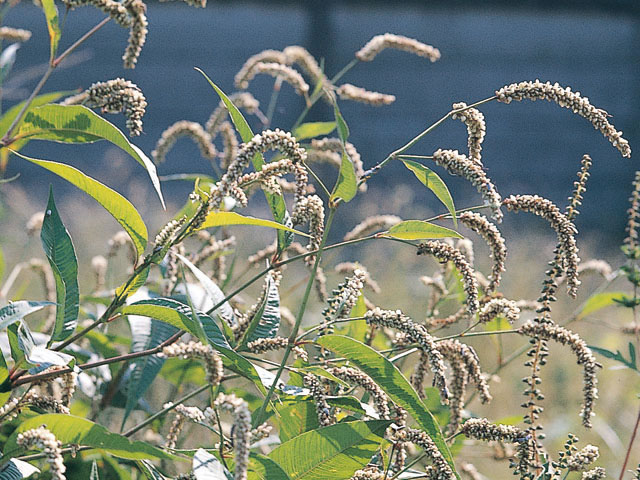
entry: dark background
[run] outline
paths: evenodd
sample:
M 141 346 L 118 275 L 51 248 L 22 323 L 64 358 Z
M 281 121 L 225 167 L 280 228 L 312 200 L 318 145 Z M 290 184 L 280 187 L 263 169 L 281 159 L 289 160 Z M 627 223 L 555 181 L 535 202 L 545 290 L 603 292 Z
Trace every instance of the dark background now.
M 133 140 L 149 155 L 163 129 L 177 120 L 186 119 L 204 123 L 219 100 L 193 66 L 200 66 L 224 91 L 233 92 L 233 76 L 248 56 L 267 48 L 281 49 L 292 44 L 305 46 L 324 62 L 330 77 L 352 59 L 355 52 L 374 35 L 389 32 L 416 38 L 439 48 L 443 58 L 434 64 L 403 52 L 386 51 L 370 63 L 362 63 L 347 74 L 343 81 L 398 96 L 394 105 L 378 108 L 343 102 L 342 110 L 366 167 L 370 167 L 449 111 L 454 101 L 474 102 L 489 96 L 504 84 L 537 78 L 571 86 L 612 115 L 611 122 L 626 135 L 634 152 L 640 147 L 640 27 L 636 2 L 347 2 L 215 2 L 200 10 L 180 3 L 148 3 L 149 35 L 136 70 L 123 70 L 121 58 L 129 33 L 111 22 L 97 34 L 47 82 L 45 91 L 85 88 L 94 82 L 122 76 L 140 85 L 149 102 L 143 136 Z M 500 104 L 493 102 L 481 107 L 488 124 L 482 159 L 503 197 L 513 193 L 539 193 L 565 206 L 582 154 L 589 153 L 595 161 L 582 215 L 577 222 L 579 229 L 607 244 L 619 242 L 624 234 L 624 215 L 636 161 L 625 159 L 585 120 L 547 102 Z M 135 162 L 105 144 L 72 147 L 33 142 L 23 150 L 26 154 L 70 163 L 126 194 L 144 214 L 158 208 L 143 171 Z M 414 218 L 442 210 L 437 200 L 398 164 L 371 181 L 369 192 L 343 215 L 343 231 L 365 214 L 379 212 Z M 19 50 L 13 74 L 5 85 L 3 109 L 27 96 L 45 68 L 49 44 L 42 12 L 25 1 L 10 12 L 4 25 L 31 29 L 34 37 Z M 450 120 L 418 144 L 410 153 L 430 155 L 437 147 L 466 150 L 466 131 L 461 122 Z M 181 142 L 169 155 L 169 161 L 158 169 L 161 174 L 184 172 L 210 172 L 209 165 L 189 142 Z M 64 48 L 104 17 L 94 7 L 82 7 L 69 12 L 60 48 Z M 14 160 L 8 174 L 21 172 L 20 185 L 30 188 L 45 202 L 47 184 L 55 180 L 47 173 Z M 273 126 L 288 129 L 304 104 L 286 85 L 280 96 Z M 479 203 L 475 190 L 462 181 L 438 170 L 453 192 L 458 208 Z M 252 81 L 252 90 L 266 110 L 273 81 L 265 77 Z M 171 204 L 182 204 L 191 186 L 172 183 L 164 187 Z M 320 105 L 308 119 L 331 120 L 331 111 Z M 109 120 L 124 128 L 123 116 L 108 116 Z M 510 217 L 508 224 L 517 228 L 523 220 Z M 55 184 L 63 193 L 71 190 Z

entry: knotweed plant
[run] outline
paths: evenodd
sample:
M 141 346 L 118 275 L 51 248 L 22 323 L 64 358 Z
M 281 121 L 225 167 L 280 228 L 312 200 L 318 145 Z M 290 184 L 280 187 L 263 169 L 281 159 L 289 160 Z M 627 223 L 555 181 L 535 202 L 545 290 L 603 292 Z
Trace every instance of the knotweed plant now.
M 48 202 L 24 227 L 29 236 L 41 235 L 44 257 L 7 259 L 11 268 L 0 286 L 2 351 L 0 355 L 0 479 L 26 478 L 39 471 L 43 478 L 302 479 L 505 478 L 509 470 L 519 479 L 638 478 L 638 448 L 633 446 L 640 416 L 631 431 L 611 429 L 600 412 L 616 407 L 598 402 L 599 377 L 624 373 L 603 371 L 604 359 L 611 359 L 638 373 L 640 257 L 640 172 L 633 182 L 624 248 L 626 263 L 616 269 L 601 260 L 581 261 L 575 221 L 585 197 L 592 161 L 586 152 L 565 206 L 534 194 L 502 195 L 489 176 L 491 160 L 481 150 L 488 131 L 481 108 L 488 103 L 546 99 L 589 121 L 623 157 L 631 157 L 631 147 L 606 112 L 567 86 L 536 80 L 500 86 L 485 100 L 455 102 L 450 112 L 380 161 L 361 157 L 339 108 L 345 101 L 383 108 L 396 98 L 342 80 L 361 62 L 377 61 L 383 49 L 417 55 L 416 61 L 437 62 L 441 51 L 417 39 L 386 33 L 367 42 L 348 65 L 332 77 L 303 46 L 257 52 L 241 66 L 228 95 L 201 71 L 212 87 L 213 111 L 201 122 L 183 119 L 167 127 L 149 156 L 91 108 L 107 113 L 124 113 L 130 136 L 142 134 L 146 102 L 142 87 L 124 79 L 101 80 L 69 98 L 40 94 L 49 76 L 68 55 L 110 20 L 130 31 L 124 66 L 136 66 L 148 31 L 143 0 L 64 0 L 67 10 L 90 5 L 108 16 L 62 54 L 57 51 L 62 32 L 53 0 L 41 0 L 51 39 L 50 66 L 29 98 L 2 118 L 2 162 L 31 162 L 69 182 L 100 203 L 123 229 L 102 243 L 102 253 L 84 261 L 74 247 L 85 240 L 81 232 L 68 232 L 51 189 Z M 163 209 L 164 201 L 156 168 L 173 161 L 172 147 L 186 135 L 211 164 L 211 173 L 197 177 L 191 193 L 152 238 L 135 206 L 119 193 L 63 162 L 31 158 L 22 152 L 31 138 L 79 144 L 104 139 L 116 145 L 144 167 Z M 383 214 L 362 218 L 339 240 L 333 228 L 355 195 L 367 196 L 367 183 L 376 181 L 391 164 L 404 165 L 441 199 L 444 212 L 430 219 Z M 509 246 L 501 232 L 514 213 L 541 216 L 558 237 L 537 299 L 519 298 L 506 284 Z M 598 347 L 601 338 L 583 338 L 578 321 L 615 302 L 631 309 L 632 323 L 607 322 L 632 339 L 624 353 Z M 421 275 L 412 280 L 418 293 L 413 305 L 397 306 L 384 292 L 406 272 L 386 257 L 368 264 L 367 246 L 381 243 L 410 252 Z M 468 149 L 462 153 L 444 144 L 428 155 L 406 155 L 428 134 L 437 142 L 436 127 L 448 120 L 465 123 Z M 578 364 L 569 366 L 582 385 L 580 403 L 566 395 L 562 403 L 547 394 L 549 373 L 561 361 L 561 348 Z M 304 109 L 294 125 L 274 125 L 273 113 L 283 81 L 291 86 L 281 94 L 302 96 Z M 478 191 L 478 204 L 459 210 L 439 174 L 463 177 Z M 570 315 L 555 303 L 566 288 L 570 304 L 582 288 L 580 278 L 591 274 L 605 283 Z M 274 92 L 266 115 L 249 89 L 257 74 L 273 76 Z M 497 385 L 509 366 L 523 377 L 522 387 L 507 394 Z M 334 114 L 323 122 L 305 122 L 308 113 L 320 99 L 332 105 Z M 3 40 L 26 43 L 31 32 L 2 27 Z M 547 429 L 549 405 L 570 419 Z M 605 291 L 616 278 L 628 279 L 630 293 Z M 580 442 L 575 432 L 562 432 L 563 450 L 557 453 L 557 437 L 567 425 L 594 443 Z M 260 218 L 247 214 L 250 204 L 271 212 Z M 348 246 L 351 257 L 338 260 L 331 254 Z M 92 281 L 78 278 L 85 265 Z M 23 279 L 34 280 L 31 288 L 21 288 Z

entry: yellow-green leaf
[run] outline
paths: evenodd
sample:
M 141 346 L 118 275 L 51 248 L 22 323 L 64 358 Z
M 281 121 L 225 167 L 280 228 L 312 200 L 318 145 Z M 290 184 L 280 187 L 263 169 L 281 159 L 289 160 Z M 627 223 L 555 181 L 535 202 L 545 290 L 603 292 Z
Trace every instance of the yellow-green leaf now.
M 30 109 L 27 113 L 15 134 L 15 140 L 28 139 L 49 140 L 57 142 L 74 144 L 81 143 L 91 143 L 101 140 L 106 140 L 117 146 L 130 155 L 147 170 L 148 174 L 164 208 L 164 203 L 157 174 L 155 165 L 138 147 L 131 143 L 121 131 L 107 120 L 101 117 L 91 110 L 81 105 L 65 105 L 51 104 Z
M 45 14 L 50 40 L 50 61 L 54 61 L 58 46 L 61 34 L 58 17 L 58 10 L 53 0 L 42 0 L 42 7 Z
M 451 215 L 455 225 L 457 226 L 457 221 L 455 208 L 453 200 L 447 186 L 437 174 L 425 166 L 417 162 L 407 160 L 403 160 L 404 165 L 411 171 L 412 171 L 419 181 L 432 191 L 436 196 L 445 206 Z
M 334 131 L 337 125 L 335 121 L 333 122 L 310 122 L 302 124 L 293 130 L 292 135 L 299 141 L 305 139 L 312 138 L 320 136 L 327 135 Z
M 602 292 L 594 295 L 587 300 L 577 317 L 578 320 L 583 318 L 605 307 L 616 304 L 616 300 L 621 300 L 624 296 L 624 292 Z
M 339 176 L 331 196 L 332 202 L 338 198 L 345 202 L 349 202 L 356 195 L 357 189 L 357 179 L 353 163 L 349 158 L 343 150 L 341 164 L 339 172 Z
M 399 223 L 390 228 L 386 235 L 396 238 L 410 240 L 445 238 L 463 238 L 461 235 L 453 230 L 421 220 L 408 220 Z
M 31 158 L 16 152 L 12 153 L 30 162 L 40 166 L 65 179 L 93 198 L 112 215 L 130 236 L 139 256 L 143 254 L 147 243 L 147 229 L 140 215 L 133 205 L 123 196 L 77 169 L 71 166 L 56 162 Z
M 308 237 L 309 235 L 299 231 L 295 230 L 284 225 L 273 221 L 254 218 L 255 217 L 245 216 L 241 215 L 235 212 L 210 212 L 207 216 L 200 229 L 204 229 L 213 227 L 235 225 L 250 225 L 267 227 L 286 231 Z

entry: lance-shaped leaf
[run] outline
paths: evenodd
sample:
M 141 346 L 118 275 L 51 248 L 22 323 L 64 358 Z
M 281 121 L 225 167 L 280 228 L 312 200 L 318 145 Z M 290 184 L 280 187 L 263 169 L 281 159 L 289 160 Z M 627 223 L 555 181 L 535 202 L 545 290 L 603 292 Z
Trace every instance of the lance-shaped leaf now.
M 461 235 L 453 230 L 426 221 L 418 220 L 408 220 L 399 223 L 391 227 L 385 234 L 395 238 L 410 240 L 428 239 L 445 238 L 463 238 Z
M 309 123 L 304 123 L 295 128 L 292 133 L 298 141 L 315 137 L 328 135 L 336 129 L 337 122 L 307 122 Z
M 342 480 L 349 477 L 357 470 L 368 464 L 372 457 L 381 447 L 384 442 L 384 433 L 391 421 L 357 421 L 340 423 L 301 434 L 284 443 L 271 452 L 268 457 L 277 462 L 292 480 Z
M 165 359 L 157 355 L 147 355 L 133 361 L 133 369 L 126 388 L 127 399 L 122 424 L 123 428 L 129 415 L 144 395 L 162 368 Z M 131 315 L 128 318 L 131 330 L 132 338 L 131 353 L 148 350 L 157 346 L 169 338 L 179 330 L 175 327 L 169 324 L 146 317 Z
M 44 414 L 28 419 L 19 425 L 6 442 L 3 452 L 18 452 L 22 449 L 16 443 L 18 434 L 43 425 L 63 444 L 69 444 L 90 447 L 104 451 L 116 457 L 133 460 L 152 459 L 174 459 L 177 458 L 145 442 L 139 441 L 132 441 L 122 435 L 110 432 L 104 427 L 89 420 L 71 415 L 61 414 Z
M 0 309 L 0 330 L 1 330 L 16 322 L 26 316 L 41 309 L 46 306 L 54 305 L 54 303 L 46 301 L 15 301 L 17 302 L 12 302 L 8 305 Z
M 247 480 L 290 480 L 289 476 L 286 473 L 276 462 L 266 456 L 255 453 L 250 453 L 248 473 Z
M 53 0 L 42 0 L 42 7 L 45 14 L 50 40 L 50 62 L 53 62 L 57 51 L 61 33 L 60 26 L 59 28 L 58 12 L 57 8 Z
M 273 221 L 256 218 L 248 216 L 244 216 L 235 212 L 217 212 L 213 211 L 208 214 L 204 222 L 199 228 L 199 230 L 214 227 L 236 225 L 249 225 L 267 227 L 282 230 L 304 236 L 309 237 L 310 235 L 296 230 L 282 224 Z
M 26 100 L 15 105 L 6 111 L 0 118 L 0 137 L 6 134 L 10 126 L 24 106 L 26 102 Z M 53 102 L 64 96 L 77 93 L 73 91 L 60 91 L 40 95 L 35 97 L 28 110 Z M 15 150 L 15 144 L 12 144 L 12 148 Z
M 456 212 L 453 199 L 444 181 L 434 172 L 425 166 L 417 162 L 408 160 L 402 160 L 406 168 L 413 172 L 417 179 L 434 193 L 439 200 L 445 205 L 451 216 L 455 225 L 457 226 Z
M 13 152 L 23 159 L 40 166 L 63 178 L 92 197 L 110 213 L 129 235 L 136 249 L 138 256 L 142 255 L 147 243 L 147 229 L 140 215 L 133 205 L 123 196 L 77 169 L 68 165 L 56 162 L 32 158 Z
M 136 146 L 128 141 L 125 135 L 115 126 L 88 108 L 80 105 L 62 105 L 52 104 L 33 108 L 28 111 L 15 134 L 15 140 L 27 139 L 48 140 L 64 143 L 91 143 L 101 140 L 106 140 L 117 146 L 130 155 L 147 170 L 148 174 L 164 208 L 164 203 L 155 166 L 151 160 Z
M 179 254 L 175 254 L 189 269 L 200 283 L 210 297 L 214 305 L 216 305 L 224 300 L 225 296 L 221 289 L 203 272 L 186 258 Z M 235 325 L 237 322 L 232 308 L 228 301 L 224 301 L 214 312 L 216 314 L 224 321 L 231 326 Z
M 36 345 L 32 335 L 26 323 L 20 321 L 17 331 L 17 345 L 27 362 L 35 366 L 29 369 L 29 373 L 34 374 L 38 373 L 52 366 L 65 366 L 75 360 L 74 357 L 65 353 L 50 350 L 40 345 Z
M 453 459 L 444 439 L 436 420 L 426 407 L 408 381 L 392 362 L 367 345 L 347 337 L 338 335 L 327 335 L 316 340 L 319 345 L 332 351 L 338 355 L 347 359 L 372 378 L 394 402 L 403 407 L 426 432 L 432 439 L 441 453 L 454 470 Z
M 199 68 L 195 68 L 198 72 L 202 74 L 218 95 L 227 108 L 231 117 L 232 121 L 241 137 L 243 142 L 249 142 L 254 136 L 254 134 L 245 118 L 239 110 L 220 88 Z M 277 223 L 286 224 L 286 219 L 288 214 L 282 194 L 277 195 L 263 190 L 263 191 L 273 215 L 274 219 Z M 292 242 L 292 236 L 285 231 L 279 230 L 277 235 L 279 250 L 286 248 Z M 264 164 L 263 158 L 261 154 L 256 154 L 252 159 L 252 163 L 256 172 L 261 171 Z
M 247 343 L 264 338 L 271 338 L 275 337 L 279 328 L 281 319 L 280 312 L 280 297 L 277 285 L 270 272 L 268 273 L 266 285 L 267 293 L 246 330 L 240 342 L 240 349 L 246 348 Z
M 338 179 L 331 195 L 331 200 L 334 201 L 339 198 L 345 202 L 349 202 L 357 194 L 357 178 L 355 172 L 354 165 L 345 152 L 343 150 Z
M 124 315 L 134 315 L 143 316 L 159 320 L 175 327 L 180 330 L 188 332 L 192 334 L 202 341 L 206 342 L 207 340 L 201 324 L 192 318 L 189 306 L 172 299 L 166 298 L 153 298 L 138 301 L 120 308 L 119 312 Z
M 585 303 L 577 317 L 578 320 L 586 317 L 598 311 L 603 308 L 613 305 L 617 305 L 619 300 L 621 300 L 624 296 L 624 292 L 601 292 L 590 297 Z
M 145 284 L 150 270 L 150 266 L 148 265 L 143 269 L 136 274 L 131 280 L 128 280 L 117 288 L 115 293 L 122 301 L 135 293 L 135 292 Z
M 42 227 L 41 236 L 44 251 L 51 266 L 55 280 L 56 288 L 56 301 L 57 305 L 55 326 L 51 338 L 51 342 L 64 340 L 71 335 L 77 326 L 79 307 L 78 268 L 75 250 L 70 236 L 62 222 L 55 206 L 52 189 L 50 189 L 49 199 L 46 209 Z

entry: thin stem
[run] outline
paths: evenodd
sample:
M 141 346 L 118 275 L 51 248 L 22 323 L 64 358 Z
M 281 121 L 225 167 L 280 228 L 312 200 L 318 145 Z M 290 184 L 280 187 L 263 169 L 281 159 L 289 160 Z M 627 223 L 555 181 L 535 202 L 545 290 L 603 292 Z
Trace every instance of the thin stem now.
M 336 211 L 335 207 L 330 209 L 323 236 L 305 292 L 301 302 L 294 326 L 289 337 L 289 341 L 279 368 L 263 402 L 260 408 L 256 414 L 252 423 L 254 428 L 264 422 L 264 417 L 267 407 L 285 367 L 286 363 L 294 345 L 296 337 L 300 328 L 310 294 L 320 262 L 324 246 L 326 242 Z
M 639 410 L 636 421 L 628 447 L 626 453 L 619 478 L 619 480 L 623 479 L 630 456 L 632 449 L 640 424 L 640 410 Z
M 427 456 L 424 452 L 403 469 L 395 474 L 394 476 L 389 479 L 392 480 L 399 478 L 401 475 L 409 470 L 415 465 Z
M 83 43 L 98 31 L 105 25 L 110 21 L 111 17 L 107 17 L 93 27 L 69 47 L 61 54 L 57 58 L 52 61 L 52 65 L 55 69 L 65 58 L 79 47 Z
M 281 87 L 283 79 L 281 76 L 278 76 L 275 81 L 272 93 L 268 107 L 266 115 L 266 122 L 267 120 L 266 126 L 269 126 L 271 124 L 275 110 Z
M 436 342 L 440 342 L 446 340 L 459 338 L 463 337 L 468 338 L 466 337 L 486 336 L 490 335 L 513 334 L 518 334 L 521 332 L 515 328 L 510 330 L 489 331 L 477 332 L 472 332 L 464 334 L 457 334 L 445 337 L 435 339 Z
M 179 405 L 201 393 L 208 389 L 212 385 L 208 383 L 204 385 L 177 400 L 172 404 L 155 413 L 155 414 L 149 417 L 139 424 L 126 431 L 126 432 L 122 434 L 126 437 L 129 437 L 146 426 L 151 423 L 158 418 L 162 416 L 172 410 Z

